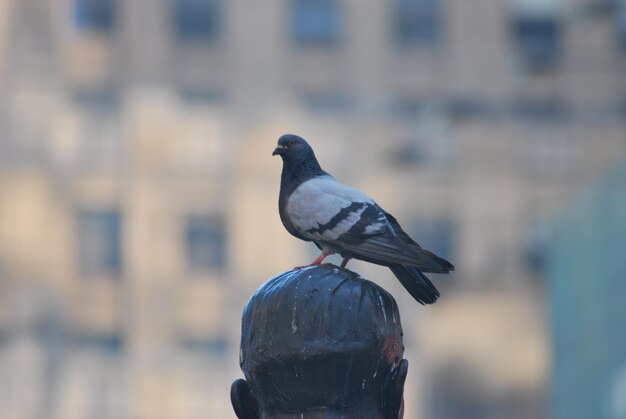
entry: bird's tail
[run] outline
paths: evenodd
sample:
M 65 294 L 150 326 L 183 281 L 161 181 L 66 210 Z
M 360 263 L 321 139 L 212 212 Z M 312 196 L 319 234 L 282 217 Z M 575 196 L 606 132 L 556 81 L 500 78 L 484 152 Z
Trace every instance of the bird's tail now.
M 416 268 L 410 265 L 390 264 L 389 268 L 415 300 L 421 304 L 431 304 L 435 303 L 440 294 L 439 292 L 429 279 Z

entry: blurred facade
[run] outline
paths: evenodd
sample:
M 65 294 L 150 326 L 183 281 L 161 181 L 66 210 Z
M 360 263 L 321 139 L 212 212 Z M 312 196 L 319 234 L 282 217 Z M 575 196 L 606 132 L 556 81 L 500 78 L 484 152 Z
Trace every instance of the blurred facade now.
M 626 263 L 624 256 L 626 248 L 626 160 L 577 197 L 559 221 L 559 232 L 552 243 L 553 253 L 548 269 L 549 283 L 550 308 L 554 338 L 553 393 L 554 418 L 581 419 L 591 417 L 611 419 L 626 418 L 626 335 L 622 333 L 626 310 L 624 299 L 626 292 L 626 284 L 623 279 Z
M 280 133 L 298 133 L 311 141 L 325 169 L 343 181 L 361 189 L 394 213 L 421 244 L 453 261 L 459 271 L 449 277 L 432 277 L 444 296 L 434 307 L 417 307 L 387 271 L 356 262 L 349 266 L 391 291 L 400 303 L 410 366 L 406 397 L 408 418 L 525 418 L 550 416 L 548 390 L 551 363 L 541 275 L 552 224 L 576 192 L 626 156 L 626 7 L 623 2 L 534 0 L 456 2 L 440 0 L 276 0 L 257 3 L 219 0 L 0 0 L 0 376 L 0 418 L 232 418 L 228 392 L 231 381 L 241 375 L 237 365 L 240 311 L 252 292 L 267 278 L 314 257 L 316 249 L 289 236 L 280 224 L 276 207 L 281 163 L 269 156 Z

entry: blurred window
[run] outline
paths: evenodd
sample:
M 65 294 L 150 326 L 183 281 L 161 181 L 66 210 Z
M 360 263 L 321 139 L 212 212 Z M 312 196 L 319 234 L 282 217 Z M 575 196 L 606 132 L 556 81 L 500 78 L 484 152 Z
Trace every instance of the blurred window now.
M 392 115 L 406 118 L 415 119 L 419 116 L 420 112 L 422 112 L 429 106 L 430 100 L 426 98 L 406 97 L 401 97 L 391 103 L 390 108 Z
M 472 118 L 493 118 L 497 116 L 497 110 L 490 106 L 484 99 L 470 96 L 456 96 L 458 97 L 453 97 L 445 104 L 450 115 L 450 117 L 458 121 L 465 120 Z
M 192 273 L 203 273 L 221 271 L 226 267 L 226 236 L 225 221 L 223 217 L 214 215 L 188 215 L 185 220 L 185 241 L 187 264 Z
M 355 101 L 350 95 L 340 91 L 325 92 L 321 91 L 313 92 L 312 90 L 307 92 L 303 92 L 300 97 L 303 105 L 312 112 L 336 114 L 338 112 L 347 112 L 355 109 L 356 105 Z
M 419 165 L 425 161 L 427 157 L 421 147 L 413 141 L 403 141 L 397 145 L 393 145 L 389 148 L 389 152 L 388 156 L 390 164 L 394 167 L 407 167 Z
M 216 88 L 198 87 L 182 87 L 177 90 L 180 98 L 188 104 L 197 105 L 212 105 L 224 103 L 226 99 L 226 95 L 224 91 Z
M 218 358 L 226 358 L 228 347 L 228 341 L 223 336 L 217 336 L 215 337 L 204 338 L 192 337 L 185 337 L 180 340 L 182 348 L 195 354 L 208 356 Z
M 87 277 L 105 276 L 110 277 L 118 277 L 121 270 L 121 218 L 118 211 L 82 210 L 78 213 L 78 245 L 80 272 Z
M 526 0 L 515 0 L 514 14 L 511 21 L 511 31 L 513 40 L 516 46 L 518 56 L 522 64 L 530 71 L 540 71 L 549 70 L 555 67 L 561 57 L 562 41 L 562 21 L 557 1 L 553 0 L 536 1 Z
M 83 110 L 96 114 L 111 114 L 116 112 L 119 108 L 120 99 L 117 90 L 109 88 L 91 90 L 87 89 L 75 91 L 73 94 L 73 99 L 76 105 L 80 107 Z
M 113 88 L 97 88 L 93 89 L 80 89 L 72 92 L 72 98 L 76 111 L 78 125 L 75 133 L 78 137 L 76 142 L 77 148 L 73 163 L 81 167 L 88 167 L 92 168 L 96 165 L 113 166 L 119 166 L 125 157 L 124 144 L 124 137 L 121 133 L 120 109 L 121 103 L 121 98 L 117 89 Z
M 453 257 L 453 253 L 455 236 L 455 225 L 451 217 L 440 217 L 436 218 L 424 217 L 422 218 L 413 218 L 409 224 L 410 228 L 408 232 L 421 246 L 441 257 L 450 261 Z
M 440 0 L 395 0 L 394 23 L 394 31 L 396 39 L 400 44 L 433 44 L 437 42 L 440 36 L 441 16 Z
M 104 354 L 117 355 L 123 352 L 124 342 L 120 333 L 113 333 L 111 334 L 96 335 L 94 334 L 78 334 L 74 336 L 72 343 L 78 348 L 88 350 L 93 350 Z
M 527 267 L 535 273 L 543 274 L 547 264 L 550 244 L 554 233 L 554 228 L 550 221 L 545 219 L 533 221 L 526 229 L 527 235 L 524 250 L 524 258 Z
M 116 4 L 116 0 L 74 0 L 74 22 L 77 28 L 87 30 L 92 30 L 102 32 L 109 32 L 114 26 L 115 22 Z
M 431 385 L 434 390 L 431 407 L 434 418 L 441 419 L 482 419 L 489 416 L 487 412 L 491 413 L 495 409 L 489 410 L 489 401 L 486 396 L 484 376 L 480 374 L 478 369 L 472 367 L 474 361 L 464 361 L 450 355 L 445 362 L 440 362 L 434 365 L 432 371 Z M 506 417 L 511 417 L 508 411 Z
M 522 98 L 514 105 L 513 109 L 517 116 L 538 122 L 540 121 L 545 122 L 564 121 L 562 120 L 568 116 L 568 110 L 566 105 L 559 97 L 549 97 L 545 98 Z
M 331 44 L 339 39 L 341 27 L 339 6 L 337 0 L 292 0 L 291 15 L 291 31 L 293 39 L 298 43 L 311 44 Z
M 180 39 L 187 40 L 214 40 L 218 35 L 220 27 L 220 0 L 172 0 L 174 23 L 176 34 Z

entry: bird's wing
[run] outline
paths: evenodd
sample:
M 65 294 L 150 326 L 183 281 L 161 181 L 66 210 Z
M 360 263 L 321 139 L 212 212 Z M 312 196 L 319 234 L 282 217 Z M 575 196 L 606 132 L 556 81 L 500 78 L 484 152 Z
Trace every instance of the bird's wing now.
M 340 183 L 330 176 L 324 176 L 311 179 L 303 183 L 292 193 L 287 202 L 286 210 L 291 222 L 301 235 L 311 240 L 327 242 L 338 248 L 369 258 L 374 259 L 383 264 L 391 263 L 408 264 L 423 269 L 441 271 L 441 266 L 418 247 L 410 246 L 416 242 L 407 243 L 397 235 L 383 210 L 373 201 L 361 192 Z M 402 230 L 401 234 L 408 236 Z
M 311 240 L 334 242 L 341 236 L 357 229 L 362 231 L 367 236 L 378 234 L 382 231 L 383 224 L 388 223 L 380 210 L 375 210 L 376 204 L 364 194 L 357 190 L 343 185 L 330 176 L 320 176 L 304 182 L 289 196 L 286 205 L 286 213 L 291 223 L 301 235 Z
M 389 229 L 385 233 L 368 238 L 360 243 L 345 242 L 340 239 L 342 248 L 356 255 L 359 255 L 367 258 L 374 263 L 385 265 L 396 264 L 410 265 L 427 272 L 445 272 L 439 264 L 430 255 L 430 254 L 422 249 L 416 249 L 409 246 L 397 237 L 393 231 Z
M 433 259 L 440 265 L 437 269 L 433 270 L 421 269 L 427 272 L 434 272 L 439 273 L 452 271 L 456 268 L 448 261 L 423 248 L 410 237 L 402 228 L 394 216 L 384 210 L 381 209 L 392 227 L 397 236 L 407 244 L 412 247 L 419 253 L 423 253 L 424 255 Z

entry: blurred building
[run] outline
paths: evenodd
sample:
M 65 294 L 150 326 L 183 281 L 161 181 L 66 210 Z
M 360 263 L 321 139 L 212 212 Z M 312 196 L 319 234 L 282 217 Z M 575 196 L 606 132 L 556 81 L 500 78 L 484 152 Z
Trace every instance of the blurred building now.
M 259 2 L 212 0 L 1 0 L 0 5 L 0 371 L 0 418 L 117 418 L 159 419 L 232 417 L 228 395 L 229 383 L 240 374 L 237 363 L 240 312 L 249 295 L 267 278 L 314 257 L 313 246 L 298 242 L 281 227 L 276 208 L 281 163 L 269 156 L 280 133 L 295 132 L 310 140 L 325 168 L 341 180 L 362 189 L 395 214 L 420 243 L 454 262 L 459 270 L 450 277 L 433 277 L 444 296 L 434 307 L 416 307 L 387 271 L 359 263 L 350 266 L 389 289 L 400 301 L 411 368 L 406 397 L 408 418 L 525 418 L 546 416 L 546 386 L 550 363 L 540 275 L 552 219 L 580 187 L 606 171 L 626 150 L 626 7 L 622 1 L 492 0 L 461 2 L 438 0 L 278 0 Z
M 607 176 L 580 194 L 559 222 L 559 233 L 555 237 L 549 272 L 550 309 L 554 334 L 553 398 L 554 418 L 580 419 L 591 417 L 602 419 L 626 419 L 626 335 L 622 333 L 626 316 L 626 305 L 624 301 L 626 290 L 623 273 L 626 269 L 624 254 L 626 246 L 626 162 L 609 172 Z

